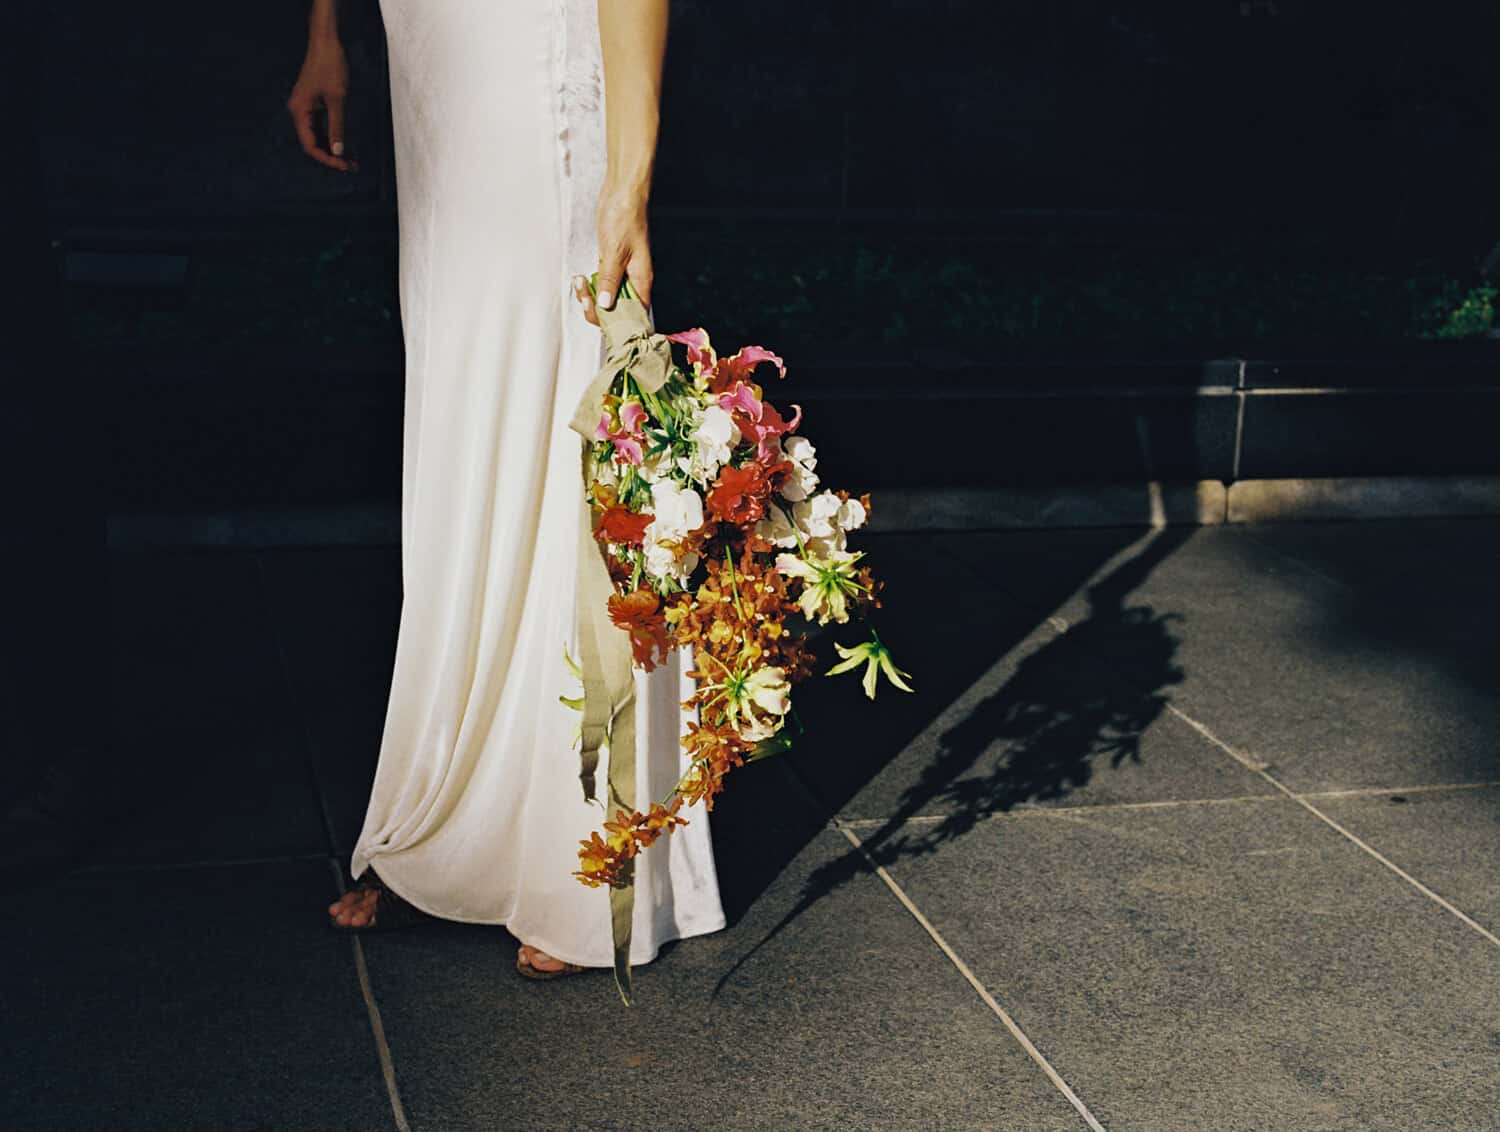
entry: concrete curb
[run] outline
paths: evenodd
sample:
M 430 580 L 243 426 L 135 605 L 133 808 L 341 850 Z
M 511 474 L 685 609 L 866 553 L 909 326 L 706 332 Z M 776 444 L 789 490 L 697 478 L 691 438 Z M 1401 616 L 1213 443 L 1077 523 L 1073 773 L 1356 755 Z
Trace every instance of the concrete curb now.
M 1227 486 L 1216 479 L 1190 483 L 1081 485 L 1038 488 L 932 487 L 872 491 L 869 531 L 879 533 L 995 529 L 1047 529 L 1426 517 L 1500 515 L 1499 477 L 1417 477 L 1244 480 Z M 400 507 L 391 503 L 363 505 L 167 514 L 116 514 L 108 519 L 108 546 L 117 552 L 181 549 L 400 546 Z
M 370 504 L 316 508 L 255 509 L 219 512 L 119 514 L 109 516 L 107 538 L 110 552 L 206 548 L 303 548 L 353 546 L 400 546 L 401 530 L 399 504 Z
M 994 488 L 974 487 L 887 489 L 870 492 L 872 508 L 868 529 L 874 532 L 903 532 L 933 530 L 1015 529 L 1117 526 L 1206 525 L 1223 523 L 1226 512 L 1225 486 L 1218 479 L 1184 483 L 1103 484 L 1038 488 Z
M 1351 520 L 1381 518 L 1500 515 L 1500 476 L 1473 477 L 1390 477 L 1242 480 L 1228 488 L 1227 521 L 1237 523 L 1314 520 Z

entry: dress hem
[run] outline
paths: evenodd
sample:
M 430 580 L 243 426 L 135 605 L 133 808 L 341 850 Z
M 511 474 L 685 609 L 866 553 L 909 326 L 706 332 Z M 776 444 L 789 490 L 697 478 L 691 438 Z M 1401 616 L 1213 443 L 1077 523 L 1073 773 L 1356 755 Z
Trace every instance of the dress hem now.
M 388 872 L 378 872 L 380 881 L 409 904 L 432 917 L 450 922 L 484 926 L 504 927 L 518 942 L 538 948 L 550 957 L 592 968 L 608 969 L 613 966 L 612 958 L 604 962 L 580 957 L 581 953 L 565 948 L 558 950 L 554 945 L 512 925 L 517 917 L 489 919 L 440 913 L 422 901 L 409 896 L 398 887 Z M 674 923 L 675 931 L 660 937 L 657 943 L 643 959 L 631 958 L 631 966 L 636 967 L 651 963 L 658 957 L 661 945 L 715 933 L 727 927 L 727 917 L 721 915 L 700 924 Z M 381 855 L 366 858 L 366 868 L 373 868 Z

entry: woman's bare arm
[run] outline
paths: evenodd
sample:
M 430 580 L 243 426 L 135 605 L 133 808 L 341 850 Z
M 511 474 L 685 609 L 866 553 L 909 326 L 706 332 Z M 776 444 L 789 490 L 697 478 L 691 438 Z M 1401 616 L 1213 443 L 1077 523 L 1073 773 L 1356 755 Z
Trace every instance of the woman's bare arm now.
M 597 302 L 609 309 L 626 273 L 643 302 L 649 307 L 653 277 L 646 216 L 657 145 L 661 81 L 667 38 L 669 0 L 597 0 L 605 85 L 607 165 L 597 211 L 600 258 Z M 579 294 L 589 321 L 596 321 L 586 287 Z
M 344 105 L 348 81 L 348 69 L 337 26 L 337 0 L 313 0 L 309 18 L 308 46 L 301 71 L 287 103 L 303 152 L 323 164 L 345 171 L 357 168 L 357 163 L 344 158 Z M 320 105 L 327 110 L 328 150 L 318 144 L 313 125 L 313 114 Z

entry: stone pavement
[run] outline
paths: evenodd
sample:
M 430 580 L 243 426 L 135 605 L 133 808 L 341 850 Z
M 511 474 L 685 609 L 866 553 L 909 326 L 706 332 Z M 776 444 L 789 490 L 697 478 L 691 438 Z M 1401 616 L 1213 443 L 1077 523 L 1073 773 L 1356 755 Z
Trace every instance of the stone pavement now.
M 534 985 L 513 973 L 514 943 L 503 929 L 444 924 L 351 939 L 323 927 L 361 817 L 381 728 L 401 592 L 396 548 L 123 554 L 114 561 L 116 713 L 124 744 L 105 775 L 105 812 L 65 872 L 11 865 L 3 929 L 0 1059 L 8 1129 L 734 1129 L 1493 1130 L 1500 1117 L 1500 772 L 1496 570 L 1500 521 L 1473 520 L 865 536 L 887 600 L 876 624 L 918 689 L 864 701 L 855 678 L 819 680 L 798 688 L 806 744 L 786 758 L 737 771 L 711 818 L 729 928 L 671 946 L 636 974 L 638 1006 L 625 1010 L 605 973 Z

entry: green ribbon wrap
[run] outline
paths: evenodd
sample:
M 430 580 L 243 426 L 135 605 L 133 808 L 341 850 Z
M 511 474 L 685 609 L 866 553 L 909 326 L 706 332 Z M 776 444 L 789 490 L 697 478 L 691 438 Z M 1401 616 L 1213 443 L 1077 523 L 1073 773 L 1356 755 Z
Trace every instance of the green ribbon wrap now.
M 607 548 L 593 535 L 592 508 L 587 494 L 593 468 L 594 433 L 601 417 L 603 398 L 621 373 L 627 372 L 644 391 L 654 394 L 669 377 L 673 364 L 668 340 L 652 328 L 649 311 L 627 286 L 622 286 L 613 309 L 595 308 L 605 337 L 606 359 L 581 396 L 569 425 L 584 438 L 581 450 L 584 491 L 580 498 L 579 551 L 576 598 L 579 621 L 579 661 L 584 689 L 580 778 L 585 801 L 597 801 L 596 781 L 600 747 L 607 738 L 610 753 L 607 778 L 609 818 L 618 807 L 628 814 L 635 810 L 635 692 L 630 637 L 610 621 L 607 604 L 614 591 L 607 567 Z M 635 859 L 626 862 L 623 884 L 609 889 L 615 982 L 625 1004 L 632 1004 L 629 953 L 633 919 Z

